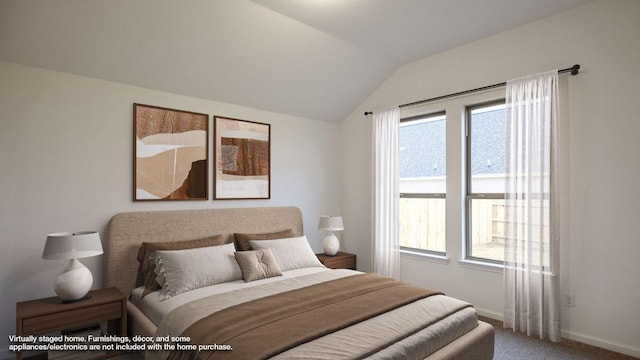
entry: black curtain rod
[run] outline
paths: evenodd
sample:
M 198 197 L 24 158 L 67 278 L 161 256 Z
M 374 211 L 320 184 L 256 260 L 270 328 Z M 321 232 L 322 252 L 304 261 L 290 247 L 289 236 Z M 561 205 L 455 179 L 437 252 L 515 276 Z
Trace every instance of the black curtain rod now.
M 400 108 L 404 107 L 413 106 L 436 101 L 468 94 L 483 91 L 501 87 L 506 86 L 506 82 L 500 83 L 482 87 L 450 94 L 436 97 L 432 98 L 399 105 Z M 576 64 L 571 67 L 559 70 L 558 71 L 559 74 L 570 72 L 572 76 L 573 75 L 577 75 L 579 73 L 580 65 Z M 368 111 L 363 114 L 366 116 L 374 113 L 372 111 Z

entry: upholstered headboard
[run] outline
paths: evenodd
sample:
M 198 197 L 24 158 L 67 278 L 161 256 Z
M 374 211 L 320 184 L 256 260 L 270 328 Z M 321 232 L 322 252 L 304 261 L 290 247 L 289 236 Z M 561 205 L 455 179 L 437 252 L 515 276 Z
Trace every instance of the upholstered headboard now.
M 232 240 L 233 233 L 256 233 L 273 232 L 291 228 L 296 236 L 303 236 L 302 215 L 300 209 L 293 207 L 263 207 L 258 208 L 209 209 L 197 210 L 154 211 L 120 213 L 112 217 L 108 225 L 105 248 L 106 283 L 108 287 L 117 286 L 123 293 L 128 295 L 135 285 L 138 263 L 136 258 L 140 244 L 144 242 L 160 242 L 199 239 L 219 234 L 223 234 L 228 240 Z

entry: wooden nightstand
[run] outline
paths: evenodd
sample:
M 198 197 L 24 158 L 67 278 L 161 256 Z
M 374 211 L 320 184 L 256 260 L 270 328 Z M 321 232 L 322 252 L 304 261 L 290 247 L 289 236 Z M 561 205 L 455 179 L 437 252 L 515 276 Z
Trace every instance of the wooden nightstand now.
M 16 336 L 40 335 L 84 327 L 104 322 L 108 324 L 108 333 L 113 335 L 126 336 L 126 298 L 116 287 L 96 290 L 88 292 L 91 297 L 87 300 L 67 303 L 61 303 L 57 297 L 53 297 L 21 302 L 16 303 Z M 21 353 L 18 351 L 16 358 L 21 360 Z M 109 357 L 107 356 L 97 357 L 99 358 Z
M 324 253 L 316 255 L 322 264 L 329 268 L 336 269 L 351 269 L 356 270 L 356 255 L 344 252 L 339 252 L 334 256 L 329 256 Z

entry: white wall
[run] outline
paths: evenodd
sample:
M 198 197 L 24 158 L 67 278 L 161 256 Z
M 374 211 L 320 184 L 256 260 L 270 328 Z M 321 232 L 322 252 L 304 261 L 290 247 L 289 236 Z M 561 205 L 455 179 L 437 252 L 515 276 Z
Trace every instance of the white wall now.
M 371 271 L 371 117 L 363 117 L 363 112 L 501 82 L 513 78 L 580 63 L 582 67 L 580 75 L 567 79 L 565 119 L 562 149 L 564 192 L 562 199 L 563 231 L 561 281 L 562 292 L 575 294 L 575 308 L 562 307 L 562 327 L 564 336 L 640 357 L 640 260 L 640 239 L 636 228 L 640 212 L 640 192 L 637 187 L 640 176 L 640 122 L 637 103 L 640 74 L 637 67 L 640 62 L 640 0 L 599 0 L 406 65 L 400 68 L 375 91 L 341 124 L 345 158 L 342 174 L 344 186 L 342 209 L 346 220 L 344 236 L 349 238 L 348 250 L 358 253 L 359 268 Z M 458 214 L 462 198 L 454 193 L 448 200 L 448 233 L 450 262 L 446 263 L 429 261 L 411 256 L 402 256 L 402 279 L 419 285 L 443 290 L 448 294 L 473 302 L 484 314 L 502 317 L 502 273 L 465 267 L 459 263 L 463 225 Z M 448 187 L 460 183 L 462 169 L 448 166 Z M 459 157 L 460 148 L 452 149 L 457 140 L 448 131 L 448 156 Z
M 314 249 L 318 252 L 322 249 L 317 223 L 321 214 L 339 214 L 339 177 L 326 175 L 335 173 L 339 157 L 339 125 L 167 93 L 30 67 L 0 62 L 0 187 L 2 194 L 0 205 L 0 290 L 0 359 L 2 350 L 7 350 L 7 336 L 15 331 L 15 302 L 54 295 L 52 285 L 55 277 L 64 267 L 64 262 L 40 259 L 47 233 L 80 230 L 99 230 L 103 236 L 107 222 L 112 215 L 123 211 L 292 205 L 302 208 L 306 233 Z M 133 102 L 223 116 L 262 122 L 271 124 L 271 200 L 152 202 L 132 202 Z M 102 286 L 102 256 L 82 260 L 94 273 L 94 287 Z M 210 139 L 214 135 L 210 118 Z

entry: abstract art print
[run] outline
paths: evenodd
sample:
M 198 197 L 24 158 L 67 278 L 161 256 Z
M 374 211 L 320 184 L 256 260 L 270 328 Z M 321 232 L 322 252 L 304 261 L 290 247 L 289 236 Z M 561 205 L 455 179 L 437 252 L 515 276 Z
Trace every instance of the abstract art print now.
M 134 201 L 161 200 L 208 200 L 208 115 L 204 114 L 139 104 L 134 104 Z
M 214 116 L 215 165 L 214 174 L 214 199 L 270 199 L 270 124 L 261 123 L 218 116 Z

